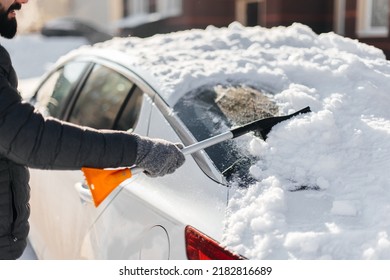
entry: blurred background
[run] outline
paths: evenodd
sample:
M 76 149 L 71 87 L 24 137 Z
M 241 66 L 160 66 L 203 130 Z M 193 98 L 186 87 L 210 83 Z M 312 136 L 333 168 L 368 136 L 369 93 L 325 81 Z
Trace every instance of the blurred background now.
M 27 79 L 40 76 L 61 56 L 73 49 L 85 44 L 92 44 L 106 40 L 116 36 L 128 36 L 147 37 L 159 33 L 164 33 L 195 28 L 204 28 L 210 25 L 218 27 L 226 26 L 235 20 L 246 26 L 253 26 L 258 25 L 269 28 L 282 25 L 288 26 L 295 22 L 299 22 L 312 28 L 317 34 L 329 32 L 333 32 L 382 49 L 387 60 L 390 56 L 389 17 L 389 8 L 390 0 L 318 0 L 314 1 L 300 0 L 55 0 L 31 0 L 17 14 L 19 27 L 18 36 L 12 40 L 0 39 L 1 44 L 5 46 L 12 56 L 14 65 L 20 79 Z
M 192 28 L 204 28 L 209 25 L 225 26 L 234 21 L 238 21 L 245 25 L 260 25 L 266 27 L 271 27 L 281 25 L 290 25 L 294 22 L 299 22 L 310 26 L 316 33 L 333 32 L 365 42 L 383 49 L 386 55 L 390 56 L 389 19 L 389 0 L 318 0 L 314 1 L 300 0 L 55 0 L 31 0 L 20 13 L 20 32 L 37 32 L 42 31 L 48 35 L 66 35 L 86 35 L 90 42 L 95 42 L 111 36 L 126 36 L 130 35 L 142 37 L 150 36 L 156 33 L 161 33 Z M 58 22 L 58 18 L 70 17 L 78 21 L 72 23 L 70 18 Z

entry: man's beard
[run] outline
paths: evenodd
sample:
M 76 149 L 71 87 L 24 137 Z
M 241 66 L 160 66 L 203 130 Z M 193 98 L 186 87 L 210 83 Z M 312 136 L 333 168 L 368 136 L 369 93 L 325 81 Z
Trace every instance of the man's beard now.
M 21 6 L 21 4 L 18 3 L 11 5 L 9 9 L 5 12 L 1 12 L 0 17 L 0 35 L 5 38 L 9 39 L 13 38 L 16 34 L 17 30 L 17 23 L 16 18 L 12 18 L 10 19 L 9 20 L 8 15 L 11 10 L 20 10 Z
M 8 18 L 8 14 L 2 14 L 0 17 L 0 35 L 5 38 L 10 39 L 11 39 L 16 35 L 17 29 L 17 22 L 15 18 L 9 19 Z

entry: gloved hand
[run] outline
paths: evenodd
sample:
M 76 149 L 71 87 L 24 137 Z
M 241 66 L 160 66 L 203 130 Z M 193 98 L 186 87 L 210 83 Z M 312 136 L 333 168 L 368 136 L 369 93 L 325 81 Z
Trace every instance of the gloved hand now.
M 137 154 L 135 164 L 139 167 L 145 170 L 144 172 L 148 175 L 152 177 L 164 176 L 164 175 L 172 173 L 185 162 L 185 158 L 183 154 L 180 150 L 183 146 L 180 144 L 176 144 L 160 139 L 155 139 L 133 134 L 135 136 L 137 144 Z

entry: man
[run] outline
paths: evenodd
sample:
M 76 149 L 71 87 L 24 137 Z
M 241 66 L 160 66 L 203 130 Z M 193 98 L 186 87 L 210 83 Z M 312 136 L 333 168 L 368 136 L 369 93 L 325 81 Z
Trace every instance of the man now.
M 26 240 L 29 230 L 29 189 L 28 182 L 29 176 L 27 167 L 46 169 L 76 170 L 85 167 L 105 168 L 136 165 L 144 169 L 146 174 L 153 176 L 162 176 L 173 172 L 184 163 L 184 156 L 176 144 L 158 139 L 153 139 L 123 132 L 113 131 L 100 131 L 74 125 L 50 118 L 46 119 L 30 105 L 23 102 L 17 90 L 17 78 L 7 51 L 0 44 L 0 259 L 16 259 L 20 257 L 26 246 Z M 0 35 L 10 39 L 15 36 L 17 29 L 16 12 L 29 0 L 0 0 Z

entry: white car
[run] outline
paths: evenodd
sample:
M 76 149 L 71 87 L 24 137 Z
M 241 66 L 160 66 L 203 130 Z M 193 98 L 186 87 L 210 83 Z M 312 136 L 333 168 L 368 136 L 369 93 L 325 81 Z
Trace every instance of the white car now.
M 92 201 L 91 194 L 81 171 L 59 171 L 31 170 L 31 224 L 30 241 L 39 259 L 240 259 L 245 258 L 227 250 L 221 244 L 224 227 L 224 220 L 231 184 L 245 187 L 252 180 L 247 169 L 255 159 L 242 147 L 243 141 L 228 140 L 187 156 L 185 164 L 173 174 L 160 178 L 151 178 L 142 173 L 135 175 L 121 184 L 96 208 Z M 229 130 L 233 126 L 241 125 L 248 122 L 277 114 L 278 109 L 261 89 L 253 85 L 256 81 L 245 81 L 239 76 L 234 80 L 234 75 L 220 76 L 212 81 L 204 78 L 189 87 L 184 84 L 188 79 L 168 79 L 166 84 L 133 61 L 142 55 L 132 56 L 122 47 L 129 43 L 123 38 L 118 48 L 115 43 L 81 48 L 60 59 L 56 65 L 42 80 L 31 101 L 43 114 L 81 125 L 102 129 L 128 130 L 140 134 L 181 143 L 187 146 Z M 173 94 L 167 89 L 171 80 L 176 83 L 174 89 L 182 88 Z M 188 70 L 197 65 L 186 65 Z M 129 48 L 135 48 L 131 42 Z

